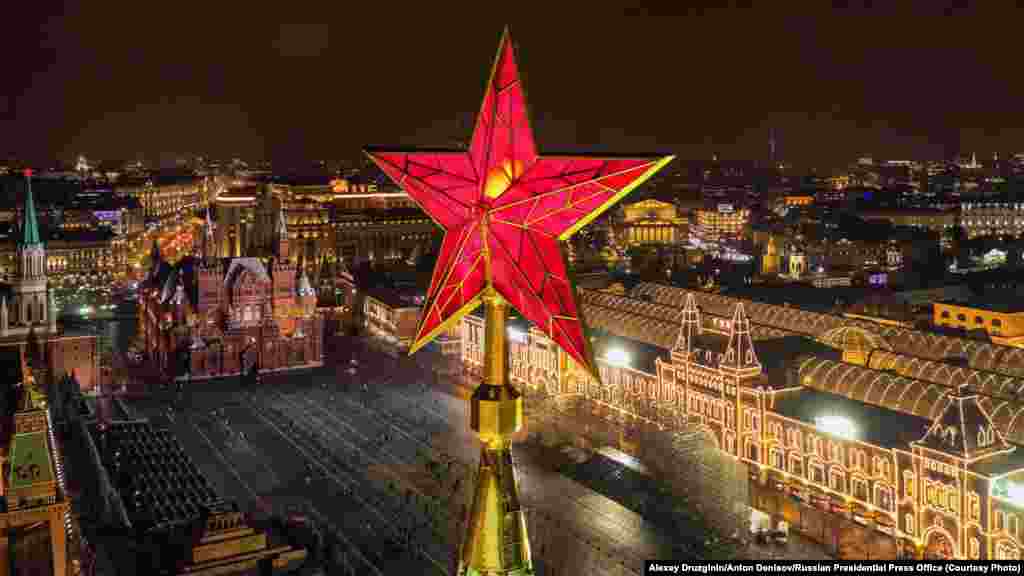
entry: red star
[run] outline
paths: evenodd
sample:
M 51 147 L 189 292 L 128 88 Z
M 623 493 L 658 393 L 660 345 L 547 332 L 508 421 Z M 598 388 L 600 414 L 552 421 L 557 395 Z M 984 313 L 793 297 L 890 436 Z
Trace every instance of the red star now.
M 537 155 L 511 39 L 505 29 L 468 152 L 368 148 L 367 154 L 446 231 L 412 352 L 421 347 L 479 305 L 485 288 L 489 285 L 584 368 L 595 373 L 574 292 L 559 245 L 670 161 L 672 157 L 616 157 Z

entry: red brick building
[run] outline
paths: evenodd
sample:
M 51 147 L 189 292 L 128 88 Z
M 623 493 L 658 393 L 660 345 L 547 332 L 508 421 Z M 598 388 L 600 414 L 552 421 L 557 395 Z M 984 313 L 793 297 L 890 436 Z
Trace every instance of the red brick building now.
M 260 249 L 258 254 L 219 259 L 214 241 L 203 242 L 204 250 L 199 256 L 186 256 L 173 265 L 164 261 L 155 245 L 151 258 L 150 271 L 140 288 L 140 332 L 147 358 L 167 378 L 199 379 L 253 370 L 272 371 L 318 365 L 322 362 L 323 316 L 316 311 L 317 296 L 307 277 L 290 257 L 288 229 L 279 217 L 275 245 L 271 250 Z M 208 240 L 214 238 L 213 225 L 208 218 L 204 232 Z

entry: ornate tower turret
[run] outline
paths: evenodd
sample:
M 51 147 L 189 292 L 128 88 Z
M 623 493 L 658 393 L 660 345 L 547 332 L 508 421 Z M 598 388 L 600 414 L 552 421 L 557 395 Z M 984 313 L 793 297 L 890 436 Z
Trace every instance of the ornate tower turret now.
M 719 369 L 725 371 L 738 378 L 761 375 L 762 367 L 756 355 L 750 334 L 750 326 L 742 304 L 738 303 L 735 308 L 733 318 L 730 324 L 728 345 L 723 358 L 719 365 Z
M 316 305 L 316 293 L 311 284 L 304 270 L 301 269 L 296 292 L 296 297 L 297 303 L 302 309 L 303 315 L 308 316 L 314 312 Z
M 675 345 L 672 351 L 672 357 L 685 362 L 692 350 L 693 342 L 694 338 L 701 332 L 701 324 L 700 311 L 696 304 L 695 299 L 692 293 L 688 293 L 681 316 L 681 324 L 679 334 Z
M 25 170 L 27 188 L 21 234 L 18 241 L 16 262 L 17 266 L 16 276 L 12 286 L 15 316 L 14 321 L 17 325 L 27 328 L 34 325 L 45 325 L 47 316 L 47 298 L 46 257 L 45 248 L 40 236 L 31 185 L 31 170 Z
M 289 249 L 289 240 L 287 226 L 283 209 L 279 214 L 276 231 L 277 231 L 277 240 L 278 244 L 277 251 L 278 258 L 283 262 L 287 262 L 290 258 Z
M 207 206 L 205 217 L 203 236 L 202 259 L 207 262 L 209 262 L 219 257 L 219 247 L 217 244 L 215 236 L 215 227 L 210 216 L 210 208 Z
M 49 328 L 51 332 L 57 332 L 57 321 L 58 311 L 53 290 L 48 290 L 48 310 Z

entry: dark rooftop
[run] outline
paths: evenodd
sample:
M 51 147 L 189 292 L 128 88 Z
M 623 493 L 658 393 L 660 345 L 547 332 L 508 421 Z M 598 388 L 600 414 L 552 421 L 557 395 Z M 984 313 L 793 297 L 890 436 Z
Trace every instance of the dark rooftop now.
M 418 290 L 413 290 L 387 286 L 373 286 L 366 289 L 366 295 L 372 297 L 377 300 L 392 308 L 408 308 L 420 306 L 415 301 L 416 296 L 420 295 Z
M 772 396 L 772 410 L 781 415 L 812 425 L 816 425 L 816 419 L 825 416 L 841 416 L 850 420 L 856 428 L 856 439 L 888 449 L 896 448 L 909 449 L 910 443 L 921 439 L 926 433 L 930 424 L 928 419 L 891 410 L 849 399 L 842 396 L 808 388 L 777 393 Z
M 664 348 L 606 332 L 601 329 L 589 329 L 591 337 L 596 338 L 593 342 L 593 351 L 596 359 L 602 358 L 607 350 L 618 347 L 626 351 L 630 357 L 630 367 L 648 374 L 657 374 L 655 360 L 659 358 L 665 361 L 669 356 L 669 350 Z
M 967 301 L 945 300 L 940 303 L 966 307 L 995 312 L 1008 313 L 1017 313 L 1024 312 L 1024 294 L 1019 294 L 1013 291 L 1002 292 L 990 291 L 986 291 L 983 297 L 967 299 Z
M 73 230 L 53 230 L 48 236 L 47 241 L 86 242 L 96 242 L 108 240 L 115 236 L 114 232 L 107 228 L 99 228 L 91 230 L 87 229 Z
M 1015 448 L 1012 452 L 995 455 L 973 463 L 970 467 L 977 473 L 986 476 L 1000 476 L 1013 471 L 1018 471 L 1024 468 L 1024 446 L 1011 443 L 1009 444 Z

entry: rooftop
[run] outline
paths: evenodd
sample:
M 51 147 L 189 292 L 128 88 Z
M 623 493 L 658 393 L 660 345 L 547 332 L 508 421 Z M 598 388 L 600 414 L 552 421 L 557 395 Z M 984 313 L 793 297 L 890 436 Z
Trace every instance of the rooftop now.
M 1024 446 L 1011 443 L 1009 444 L 1015 449 L 1011 452 L 998 454 L 975 462 L 971 467 L 976 473 L 986 476 L 1000 476 L 1013 471 L 1018 471 L 1024 468 Z
M 627 352 L 629 359 L 629 367 L 650 374 L 657 374 L 655 359 L 667 360 L 669 356 L 669 350 L 661 347 L 609 333 L 599 329 L 589 329 L 590 335 L 594 338 L 593 349 L 595 359 L 602 359 L 608 350 L 619 348 Z
M 11 464 L 11 489 L 17 489 L 26 488 L 33 485 L 53 482 L 55 478 L 49 456 L 49 450 L 45 431 L 40 431 L 24 434 L 16 434 L 11 443 L 10 466 Z
M 949 305 L 959 306 L 994 312 L 1007 313 L 1019 313 L 1024 312 L 1024 300 L 1023 295 L 1012 292 L 999 293 L 997 292 L 987 291 L 983 297 L 970 298 L 965 301 L 951 300 L 944 300 L 938 303 Z
M 374 286 L 366 289 L 366 295 L 375 299 L 391 308 L 411 308 L 420 306 L 415 302 L 415 298 L 422 294 L 417 289 L 404 289 L 400 287 L 388 286 Z
M 778 414 L 816 427 L 818 418 L 832 416 L 841 416 L 851 421 L 855 427 L 855 439 L 889 449 L 895 448 L 909 449 L 911 443 L 924 437 L 930 425 L 930 421 L 924 418 L 852 400 L 842 396 L 809 388 L 775 393 L 771 399 L 771 409 Z

